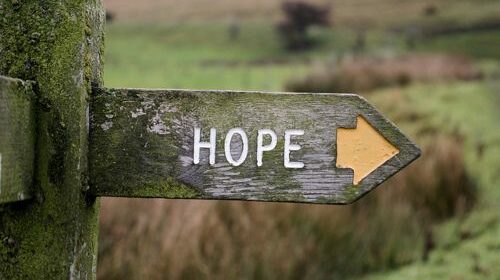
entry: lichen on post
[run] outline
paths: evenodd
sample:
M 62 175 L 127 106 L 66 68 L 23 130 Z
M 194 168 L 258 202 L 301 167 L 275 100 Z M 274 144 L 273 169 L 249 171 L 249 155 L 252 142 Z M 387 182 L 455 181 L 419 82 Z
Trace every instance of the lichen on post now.
M 33 200 L 0 206 L 0 279 L 94 279 L 97 259 L 97 223 L 99 202 L 87 194 L 88 187 L 87 170 L 88 100 L 93 87 L 102 85 L 101 65 L 104 13 L 100 0 L 48 1 L 22 1 L 0 0 L 0 75 L 33 81 L 38 104 L 36 114 L 37 130 Z

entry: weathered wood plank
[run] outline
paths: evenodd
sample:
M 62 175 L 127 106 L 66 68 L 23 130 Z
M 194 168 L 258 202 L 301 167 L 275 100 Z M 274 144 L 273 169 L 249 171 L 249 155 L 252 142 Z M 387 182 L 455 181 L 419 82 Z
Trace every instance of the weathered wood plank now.
M 90 158 L 91 191 L 98 196 L 154 197 L 177 198 L 230 199 L 343 204 L 352 202 L 401 169 L 420 155 L 419 149 L 363 99 L 356 95 L 348 94 L 314 94 L 206 91 L 99 89 L 93 97 L 91 115 Z M 356 129 L 358 116 L 362 118 L 380 133 L 390 147 L 397 147 L 397 153 L 380 162 L 381 166 L 361 179 L 354 179 L 353 168 L 337 168 L 337 128 Z M 211 165 L 209 143 L 201 144 L 198 163 L 195 145 L 198 141 L 210 142 L 211 128 L 215 129 L 215 152 Z M 264 148 L 261 167 L 257 151 L 259 145 Z M 286 167 L 284 155 L 289 155 L 290 163 Z M 232 138 L 227 136 L 228 131 L 236 132 Z M 272 140 L 272 131 L 276 136 L 276 146 Z M 258 138 L 259 130 L 263 136 L 260 143 Z M 246 159 L 239 165 L 241 156 Z M 199 128 L 200 138 L 195 137 Z
M 18 201 L 27 199 L 31 197 L 31 187 L 33 182 L 35 138 L 34 95 L 30 85 L 32 84 L 16 79 L 0 76 L 0 204 L 10 202 Z

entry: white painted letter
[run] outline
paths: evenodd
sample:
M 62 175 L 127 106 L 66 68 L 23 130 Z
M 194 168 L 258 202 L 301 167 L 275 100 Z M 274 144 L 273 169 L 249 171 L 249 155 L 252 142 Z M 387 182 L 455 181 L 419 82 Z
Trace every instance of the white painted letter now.
M 301 146 L 297 144 L 292 144 L 290 143 L 291 139 L 291 136 L 299 136 L 304 135 L 304 131 L 302 130 L 286 130 L 285 133 L 284 155 L 284 164 L 285 168 L 302 168 L 304 167 L 304 163 L 300 162 L 290 162 L 290 151 L 296 151 L 301 149 Z
M 225 155 L 227 160 L 230 164 L 234 166 L 238 166 L 242 164 L 245 160 L 247 156 L 248 152 L 248 139 L 246 133 L 240 128 L 234 128 L 230 130 L 229 130 L 226 136 L 225 141 Z M 239 159 L 236 161 L 232 158 L 231 151 L 231 141 L 234 134 L 239 134 L 241 138 L 242 142 L 243 145 L 241 154 Z
M 199 128 L 195 128 L 194 131 L 194 146 L 193 151 L 194 149 L 193 162 L 195 164 L 199 164 L 200 160 L 200 152 L 201 148 L 207 148 L 210 150 L 209 159 L 209 164 L 211 165 L 215 164 L 216 141 L 216 129 L 211 127 L 210 132 L 210 142 L 200 142 L 201 136 L 201 129 Z
M 262 166 L 263 154 L 264 151 L 270 151 L 274 149 L 276 147 L 277 143 L 277 137 L 275 133 L 272 130 L 268 129 L 260 129 L 259 131 L 258 129 L 257 146 L 257 166 Z M 263 141 L 264 135 L 269 135 L 271 138 L 271 143 L 265 146 L 263 146 Z

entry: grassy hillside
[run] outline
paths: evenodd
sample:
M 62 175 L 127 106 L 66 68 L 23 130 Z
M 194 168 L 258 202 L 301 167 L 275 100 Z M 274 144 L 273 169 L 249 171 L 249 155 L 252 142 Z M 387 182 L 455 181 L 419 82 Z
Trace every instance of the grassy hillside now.
M 298 53 L 284 51 L 283 46 L 272 26 L 264 23 L 246 23 L 241 26 L 241 36 L 234 41 L 229 38 L 226 25 L 222 23 L 149 24 L 145 23 L 115 23 L 109 25 L 107 29 L 105 64 L 105 84 L 111 87 L 157 87 L 207 89 L 231 89 L 281 91 L 286 80 L 302 78 L 310 67 L 318 63 L 333 62 L 350 53 L 352 47 L 355 43 L 356 37 L 350 30 L 340 28 L 336 29 L 319 30 L 312 36 L 320 43 L 319 47 L 311 51 Z M 484 59 L 500 59 L 500 50 L 498 46 L 500 31 L 490 31 L 468 34 L 460 34 L 443 36 L 424 41 L 416 45 L 417 52 L 441 52 L 454 53 Z M 367 49 L 365 54 L 378 56 L 383 55 L 394 55 L 407 52 L 403 37 L 392 37 L 381 31 L 372 31 L 367 36 Z

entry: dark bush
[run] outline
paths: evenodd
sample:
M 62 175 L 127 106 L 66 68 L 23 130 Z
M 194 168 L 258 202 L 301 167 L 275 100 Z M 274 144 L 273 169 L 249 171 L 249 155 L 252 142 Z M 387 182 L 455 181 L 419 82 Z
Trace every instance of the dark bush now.
M 305 49 L 311 46 L 313 42 L 308 35 L 308 29 L 313 26 L 329 26 L 330 7 L 322 7 L 312 4 L 299 1 L 294 2 L 285 2 L 282 6 L 282 10 L 285 15 L 285 20 L 278 24 L 277 28 L 285 43 L 287 48 L 291 50 L 300 50 Z

